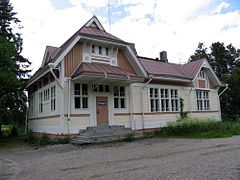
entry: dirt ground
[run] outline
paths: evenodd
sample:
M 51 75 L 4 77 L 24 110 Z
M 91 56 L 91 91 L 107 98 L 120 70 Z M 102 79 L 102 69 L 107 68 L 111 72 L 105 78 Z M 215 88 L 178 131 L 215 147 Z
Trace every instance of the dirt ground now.
M 240 180 L 240 135 L 230 138 L 213 139 L 207 140 L 183 139 L 164 139 L 156 138 L 139 140 L 129 143 L 124 142 L 96 145 L 81 146 L 67 145 L 57 145 L 44 147 L 36 150 L 28 147 L 24 147 L 0 151 L 0 179 L 22 179 L 26 180 L 31 179 L 170 179 L 209 179 Z

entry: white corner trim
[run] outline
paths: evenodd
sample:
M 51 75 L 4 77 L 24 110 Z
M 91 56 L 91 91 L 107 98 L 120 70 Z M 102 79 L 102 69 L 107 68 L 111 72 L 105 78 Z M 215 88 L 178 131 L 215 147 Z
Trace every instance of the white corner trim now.
M 140 69 L 142 73 L 144 76 L 145 77 L 147 77 L 147 73 L 146 72 L 140 63 L 136 56 L 132 50 L 129 45 L 126 46 L 127 50 L 131 53 L 130 54 L 133 58 L 136 63 Z
M 101 30 L 105 31 L 104 27 L 103 27 L 96 17 L 95 16 L 93 17 L 89 20 L 85 26 L 87 27 L 91 26 L 92 23 L 95 22 L 98 28 Z
M 54 67 L 56 67 L 64 58 L 67 54 L 74 46 L 81 38 L 82 37 L 78 35 L 72 42 L 61 54 L 53 64 L 54 64 Z

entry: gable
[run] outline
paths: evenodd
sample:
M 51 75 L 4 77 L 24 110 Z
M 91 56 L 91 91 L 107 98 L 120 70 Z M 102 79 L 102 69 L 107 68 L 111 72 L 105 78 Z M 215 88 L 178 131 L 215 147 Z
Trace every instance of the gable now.
M 122 50 L 118 50 L 117 58 L 118 66 L 122 68 L 128 72 L 133 74 L 137 74 L 136 73 L 134 70 L 134 69 L 127 58 L 124 54 Z
M 66 77 L 70 77 L 75 70 L 80 64 L 82 61 L 82 42 L 81 44 L 80 42 L 76 44 L 67 54 L 64 59 L 64 69 L 65 75 Z

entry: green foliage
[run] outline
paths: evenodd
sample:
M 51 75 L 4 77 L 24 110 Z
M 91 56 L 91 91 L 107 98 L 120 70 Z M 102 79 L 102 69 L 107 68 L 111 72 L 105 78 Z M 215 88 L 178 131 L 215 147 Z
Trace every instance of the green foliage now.
M 13 137 L 17 137 L 18 135 L 18 133 L 17 128 L 14 124 L 11 130 L 11 136 Z
M 23 80 L 27 75 L 29 71 L 28 69 L 30 64 L 30 62 L 21 55 L 22 49 L 22 41 L 21 34 L 16 31 L 22 28 L 20 22 L 16 16 L 15 18 L 16 13 L 13 12 L 13 8 L 9 0 L 0 1 L 0 73 L 0 125 L 9 123 L 14 124 L 20 124 L 24 122 L 26 109 L 26 104 L 27 99 L 25 94 L 23 90 Z M 1 137 L 1 130 L 0 135 Z
M 205 138 L 209 138 L 226 137 L 236 135 L 240 135 L 240 122 L 225 122 L 209 120 L 192 119 L 186 118 L 188 119 L 184 119 L 181 121 L 169 123 L 168 126 L 154 132 L 154 135 L 158 137 L 158 136 L 163 137 L 184 137 Z
M 124 141 L 128 142 L 132 142 L 134 139 L 134 134 L 132 133 L 130 133 L 126 135 L 124 139 Z
M 180 120 L 188 117 L 188 112 L 185 112 L 183 111 L 184 107 L 184 99 L 182 98 L 180 98 Z

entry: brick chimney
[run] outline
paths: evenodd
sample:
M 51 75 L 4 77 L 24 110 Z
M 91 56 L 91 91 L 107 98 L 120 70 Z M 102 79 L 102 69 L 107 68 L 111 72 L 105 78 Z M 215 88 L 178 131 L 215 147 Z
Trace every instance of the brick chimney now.
M 166 51 L 162 51 L 161 53 L 160 51 L 160 61 L 167 62 L 168 62 L 167 56 L 167 52 Z

